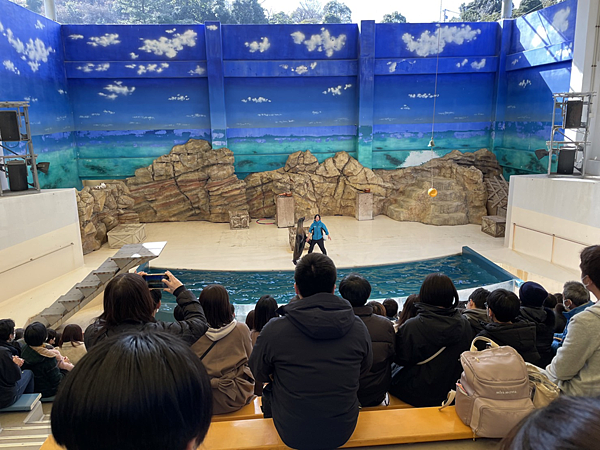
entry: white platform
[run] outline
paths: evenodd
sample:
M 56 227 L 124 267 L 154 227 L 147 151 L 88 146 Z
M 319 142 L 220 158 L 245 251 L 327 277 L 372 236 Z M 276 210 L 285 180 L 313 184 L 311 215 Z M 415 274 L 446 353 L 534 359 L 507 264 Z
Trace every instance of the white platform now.
M 545 175 L 532 176 L 513 176 L 510 180 L 510 186 L 505 243 L 508 248 L 525 255 L 531 256 L 578 272 L 579 254 L 584 247 L 600 243 L 600 178 L 557 177 L 549 178 Z
M 41 285 L 84 265 L 75 193 L 75 189 L 59 189 L 57 190 L 44 190 L 39 193 L 14 196 L 0 197 L 0 302 Z

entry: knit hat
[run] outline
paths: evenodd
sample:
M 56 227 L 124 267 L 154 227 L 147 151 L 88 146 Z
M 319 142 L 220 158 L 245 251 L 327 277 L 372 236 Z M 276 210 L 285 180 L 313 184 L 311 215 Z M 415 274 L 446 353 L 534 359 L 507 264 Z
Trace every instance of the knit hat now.
M 548 296 L 548 292 L 539 284 L 534 282 L 526 282 L 520 287 L 519 294 L 520 299 L 523 306 L 534 307 L 542 307 L 544 302 Z

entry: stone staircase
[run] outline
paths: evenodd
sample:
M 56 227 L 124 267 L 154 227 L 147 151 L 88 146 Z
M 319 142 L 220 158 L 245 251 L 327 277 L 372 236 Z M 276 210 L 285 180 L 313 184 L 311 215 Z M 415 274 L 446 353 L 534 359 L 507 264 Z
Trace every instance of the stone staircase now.
M 167 242 L 150 242 L 125 245 L 112 257 L 103 262 L 98 269 L 92 271 L 86 277 L 39 314 L 30 319 L 29 323 L 39 321 L 47 327 L 55 328 L 61 325 L 103 291 L 107 283 L 118 274 L 127 272 L 131 269 L 158 257 L 164 248 Z
M 39 399 L 30 412 L 13 412 L 0 414 L 0 449 L 39 449 L 46 439 L 51 434 L 50 415 L 43 412 L 45 408 L 48 412 L 52 404 L 46 404 L 46 409 Z

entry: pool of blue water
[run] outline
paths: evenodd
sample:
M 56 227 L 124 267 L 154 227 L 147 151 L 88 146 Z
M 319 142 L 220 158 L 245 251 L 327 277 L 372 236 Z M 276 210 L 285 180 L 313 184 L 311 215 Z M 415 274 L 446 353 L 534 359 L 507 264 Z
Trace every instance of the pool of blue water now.
M 450 277 L 458 290 L 467 289 L 510 280 L 508 274 L 503 278 L 493 274 L 483 266 L 478 264 L 465 255 L 454 255 L 446 257 L 398 264 L 362 267 L 346 269 L 338 269 L 338 283 L 347 274 L 356 272 L 368 279 L 372 287 L 371 298 L 376 299 L 391 297 L 404 297 L 418 292 L 425 277 L 430 273 L 441 272 Z M 285 304 L 295 295 L 293 271 L 270 271 L 258 272 L 179 270 L 172 270 L 173 274 L 198 296 L 203 288 L 208 284 L 217 283 L 226 286 L 233 304 L 254 304 L 263 295 L 272 295 L 279 304 Z M 172 295 L 164 292 L 163 297 L 166 309 L 170 309 L 168 304 L 176 301 Z M 151 267 L 149 273 L 161 273 L 166 269 Z

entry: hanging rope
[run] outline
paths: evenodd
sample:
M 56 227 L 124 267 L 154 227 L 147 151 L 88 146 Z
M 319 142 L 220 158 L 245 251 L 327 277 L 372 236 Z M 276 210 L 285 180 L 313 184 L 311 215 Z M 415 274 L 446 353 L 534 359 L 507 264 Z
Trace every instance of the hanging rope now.
M 442 4 L 443 0 L 440 0 L 440 12 L 438 26 L 438 41 L 436 61 L 435 81 L 434 88 L 434 96 L 432 120 L 432 126 L 431 139 L 429 143 L 429 146 L 431 150 L 431 160 L 433 160 L 435 155 L 433 150 L 435 146 L 434 138 L 435 122 L 435 117 L 437 97 L 438 76 L 439 70 L 439 57 L 440 53 L 441 33 L 441 23 L 443 10 L 442 9 Z M 428 195 L 433 198 L 437 195 L 437 191 L 434 187 L 433 178 L 433 167 L 432 165 L 430 170 L 431 182 L 431 186 L 428 191 Z

